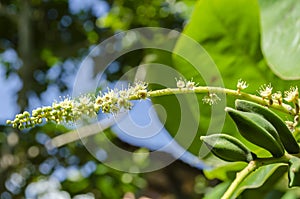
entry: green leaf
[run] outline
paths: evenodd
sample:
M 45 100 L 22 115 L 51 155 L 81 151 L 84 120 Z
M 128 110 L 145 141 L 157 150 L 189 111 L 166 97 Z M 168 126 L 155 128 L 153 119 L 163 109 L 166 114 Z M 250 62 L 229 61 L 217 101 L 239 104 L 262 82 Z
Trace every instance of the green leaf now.
M 262 59 L 262 55 L 260 51 L 259 20 L 259 12 L 257 2 L 253 0 L 227 1 L 223 0 L 202 0 L 197 2 L 195 9 L 190 20 L 183 33 L 194 39 L 204 47 L 215 62 L 221 72 L 225 85 L 235 88 L 237 79 L 242 78 L 249 82 L 256 84 L 255 80 L 259 79 L 263 80 L 264 76 L 257 65 Z M 182 61 L 176 59 L 175 63 L 175 67 L 182 72 L 189 70 L 181 65 Z M 190 48 L 179 40 L 179 41 L 174 51 L 178 50 L 182 50 Z M 194 72 L 194 74 L 190 73 L 189 76 L 192 77 L 196 75 Z M 242 68 L 243 72 L 241 73 L 237 72 Z M 192 67 L 190 64 L 188 68 Z
M 267 1 L 263 0 L 259 0 L 260 9 L 261 17 L 262 39 L 262 50 L 268 64 L 275 74 L 276 74 L 283 79 L 300 79 L 300 69 L 299 71 L 300 63 L 300 31 L 299 33 L 300 24 L 299 20 L 300 16 L 300 1 L 290 0 L 274 1 L 276 0 Z
M 300 190 L 298 189 L 290 189 L 286 191 L 284 195 L 283 195 L 281 199 L 296 199 L 300 198 Z
M 249 83 L 249 88 L 246 89 L 246 92 L 258 93 L 256 92 L 262 84 L 271 83 L 276 90 L 288 89 L 290 85 L 299 83 L 299 81 L 285 81 L 279 78 L 270 70 L 265 61 L 260 46 L 260 19 L 259 6 L 257 0 L 241 0 L 237 1 L 215 0 L 202 0 L 197 2 L 193 13 L 189 22 L 185 28 L 183 33 L 197 41 L 208 53 L 216 64 L 222 76 L 222 80 L 227 88 L 236 88 L 237 80 L 241 78 Z M 194 67 L 175 56 L 173 61 L 176 69 L 188 78 L 192 77 L 197 81 L 202 81 L 198 73 L 195 73 Z M 191 48 L 179 39 L 174 51 L 186 51 Z M 206 67 L 199 62 L 199 66 Z M 212 67 L 208 64 L 207 68 Z
M 260 198 L 270 199 L 281 198 L 282 194 L 282 191 L 285 190 L 286 186 L 286 180 L 284 184 L 282 179 L 284 175 L 285 176 L 287 170 L 287 166 L 286 165 L 282 165 L 269 177 L 268 178 L 263 184 L 262 186 L 253 189 L 253 188 L 242 191 L 244 192 L 241 194 L 241 198 L 245 199 Z
M 235 192 L 233 193 L 232 198 L 237 198 L 241 194 L 243 195 L 242 198 L 253 198 L 253 196 L 261 198 L 262 195 L 267 193 L 273 188 L 275 183 L 280 179 L 287 169 L 287 165 L 282 163 L 273 164 L 264 166 L 259 168 L 253 172 L 247 177 L 246 177 L 244 181 L 239 184 Z M 220 184 L 220 187 L 216 187 L 210 192 L 206 196 L 206 198 L 221 198 L 219 197 L 209 197 L 214 193 L 222 196 L 229 187 L 224 184 L 231 184 L 233 179 L 235 178 L 237 172 L 243 169 L 247 165 L 239 163 L 231 163 L 209 171 L 205 170 L 204 173 L 207 178 L 211 180 L 217 178 L 222 180 L 225 182 Z M 229 177 L 229 171 L 231 172 Z M 219 192 L 224 191 L 221 193 Z
M 204 173 L 207 178 L 211 180 L 214 179 L 218 179 L 224 181 L 231 180 L 235 178 L 236 176 L 236 172 L 241 171 L 242 169 L 246 167 L 247 163 L 243 162 L 228 162 L 220 160 L 220 159 L 213 155 L 209 155 L 209 156 L 205 158 L 204 162 L 213 169 L 207 169 L 203 170 Z M 265 157 L 269 155 L 270 154 L 266 150 L 256 146 L 253 146 L 252 144 L 248 144 L 254 149 L 250 151 L 256 154 L 260 157 Z
M 292 157 L 289 162 L 289 170 L 288 174 L 289 180 L 289 187 L 300 186 L 300 158 L 296 157 Z
M 231 181 L 227 181 L 219 184 L 206 194 L 205 195 L 203 199 L 221 198 L 222 197 L 224 193 L 230 185 L 231 183 Z
M 273 164 L 264 166 L 259 168 L 248 176 L 242 183 L 240 183 L 238 187 L 234 193 L 232 197 L 233 198 L 235 198 L 241 194 L 244 190 L 248 189 L 252 189 L 260 187 L 276 172 L 279 168 L 284 167 L 286 172 L 287 167 L 286 164 L 280 163 L 276 163 L 278 164 Z M 279 175 L 282 176 L 282 175 L 283 174 Z
M 232 163 L 227 163 L 213 169 L 209 170 L 204 170 L 204 173 L 207 178 L 211 180 L 216 179 L 223 180 L 221 181 L 231 180 L 235 178 L 236 171 L 237 172 L 241 170 L 248 165 L 244 162 L 234 162 Z

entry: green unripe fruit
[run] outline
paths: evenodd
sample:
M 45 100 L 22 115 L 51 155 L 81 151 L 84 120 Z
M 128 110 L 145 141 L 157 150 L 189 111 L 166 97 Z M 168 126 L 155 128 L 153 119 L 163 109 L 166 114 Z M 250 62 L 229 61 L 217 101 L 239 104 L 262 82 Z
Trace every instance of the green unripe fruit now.
M 273 125 L 277 131 L 281 141 L 283 143 L 284 147 L 288 153 L 295 154 L 300 152 L 300 150 L 299 146 L 296 141 L 291 132 L 288 128 L 285 123 L 279 116 L 269 109 L 263 106 L 256 103 L 244 100 L 237 100 L 236 99 L 235 104 L 236 109 L 243 111 L 256 113 L 261 115 Z
M 289 169 L 288 173 L 289 181 L 289 187 L 300 186 L 300 159 L 296 157 L 292 157 L 289 161 Z
M 249 150 L 244 144 L 237 139 L 229 135 L 225 134 L 212 134 L 214 135 L 205 136 L 201 136 L 200 138 L 206 145 L 211 151 L 212 153 L 221 159 L 228 161 L 234 162 L 235 161 L 242 161 L 249 162 L 256 158 L 256 155 Z
M 248 112 L 239 111 L 228 107 L 224 110 L 229 113 L 230 116 L 234 121 L 237 126 L 240 133 L 243 137 L 252 143 L 263 148 L 267 150 L 275 157 L 280 157 L 284 155 L 284 149 L 277 132 L 270 122 L 269 122 L 261 116 L 257 114 Z

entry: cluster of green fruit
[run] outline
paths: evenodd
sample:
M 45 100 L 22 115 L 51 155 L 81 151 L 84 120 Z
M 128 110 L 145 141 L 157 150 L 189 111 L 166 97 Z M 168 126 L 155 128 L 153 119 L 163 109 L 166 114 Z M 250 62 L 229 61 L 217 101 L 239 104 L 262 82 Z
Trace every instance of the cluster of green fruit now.
M 225 110 L 234 121 L 241 135 L 247 140 L 256 145 L 265 149 L 271 153 L 274 158 L 279 158 L 285 155 L 285 151 L 289 154 L 298 154 L 300 150 L 299 146 L 292 133 L 288 128 L 285 123 L 280 117 L 269 109 L 253 102 L 242 100 L 236 100 L 235 105 L 236 109 L 227 107 Z M 200 138 L 206 145 L 210 149 L 213 154 L 222 159 L 228 161 L 242 161 L 249 162 L 257 160 L 257 155 L 249 150 L 243 143 L 234 137 L 226 134 L 214 134 L 207 136 L 203 136 Z M 300 158 L 293 155 L 289 162 L 289 186 L 300 186 Z

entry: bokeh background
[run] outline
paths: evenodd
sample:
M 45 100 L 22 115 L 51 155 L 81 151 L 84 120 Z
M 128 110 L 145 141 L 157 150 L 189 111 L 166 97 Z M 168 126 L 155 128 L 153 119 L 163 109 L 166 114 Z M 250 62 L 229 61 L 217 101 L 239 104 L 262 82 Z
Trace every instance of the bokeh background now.
M 206 182 L 201 174 L 200 170 L 179 160 L 166 168 L 152 173 L 144 174 L 133 174 L 117 171 L 102 164 L 91 155 L 79 141 L 72 143 L 54 150 L 47 150 L 44 145 L 51 138 L 68 131 L 70 126 L 64 126 L 52 124 L 45 124 L 38 127 L 20 132 L 5 125 L 6 119 L 12 119 L 16 113 L 26 110 L 31 110 L 40 106 L 51 105 L 54 100 L 60 100 L 60 96 L 71 96 L 75 77 L 80 64 L 92 49 L 102 41 L 121 31 L 139 27 L 151 26 L 168 28 L 181 31 L 191 14 L 194 5 L 194 1 L 157 0 L 153 1 L 130 1 L 72 0 L 65 0 L 59 1 L 53 0 L 27 0 L 1 1 L 0 6 L 0 120 L 1 127 L 0 132 L 1 153 L 0 160 L 0 199 L 22 198 L 121 198 L 127 192 L 133 192 L 138 196 L 145 195 L 155 198 L 189 198 L 200 194 L 204 191 L 194 186 L 202 187 Z M 123 56 L 112 64 L 105 72 L 105 76 L 108 82 L 113 82 L 121 77 L 127 71 L 139 64 L 145 55 L 141 50 Z M 112 139 L 120 145 L 133 151 L 146 149 L 133 146 L 122 141 L 112 134 Z

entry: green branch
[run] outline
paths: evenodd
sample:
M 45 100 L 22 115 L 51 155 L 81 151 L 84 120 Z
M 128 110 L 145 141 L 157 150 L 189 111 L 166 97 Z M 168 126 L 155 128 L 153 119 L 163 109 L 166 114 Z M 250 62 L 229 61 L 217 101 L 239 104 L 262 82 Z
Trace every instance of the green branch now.
M 261 97 L 254 95 L 242 92 L 237 91 L 239 90 L 234 90 L 225 88 L 217 87 L 197 86 L 192 89 L 186 88 L 169 88 L 158 90 L 152 91 L 148 91 L 148 97 L 151 98 L 163 96 L 165 96 L 177 94 L 193 94 L 191 93 L 200 94 L 205 94 L 209 93 L 224 94 L 235 97 L 235 98 L 248 100 L 254 102 L 273 108 L 287 114 L 296 115 L 295 109 L 293 109 L 290 105 L 283 103 L 279 103 L 275 101 L 271 104 L 270 105 L 269 100 L 264 99 Z M 128 99 L 132 100 L 141 99 L 137 96 L 133 96 Z
M 285 154 L 285 155 L 279 158 L 259 158 L 250 162 L 249 163 L 243 170 L 238 173 L 237 174 L 235 180 L 234 180 L 226 191 L 221 199 L 230 199 L 233 195 L 237 189 L 240 183 L 246 179 L 250 174 L 260 167 L 263 166 L 276 163 L 287 163 L 288 165 L 289 160 L 294 156 L 287 154 Z

